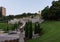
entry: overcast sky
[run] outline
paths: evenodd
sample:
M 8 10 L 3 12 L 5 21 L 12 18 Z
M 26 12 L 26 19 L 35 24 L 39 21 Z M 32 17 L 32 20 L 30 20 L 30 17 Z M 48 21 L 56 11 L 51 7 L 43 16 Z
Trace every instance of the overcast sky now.
M 44 9 L 44 7 L 49 6 L 51 6 L 51 4 L 53 0 L 0 0 L 0 6 L 2 6 L 6 8 L 6 14 L 9 15 L 15 15 L 20 14 L 26 12 L 26 13 L 29 12 L 34 13 L 39 11 L 40 10 Z

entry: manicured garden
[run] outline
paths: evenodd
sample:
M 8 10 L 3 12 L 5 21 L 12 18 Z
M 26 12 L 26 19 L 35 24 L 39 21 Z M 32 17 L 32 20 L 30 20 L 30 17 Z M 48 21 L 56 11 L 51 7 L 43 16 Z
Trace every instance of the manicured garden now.
M 34 39 L 31 39 L 26 42 L 60 42 L 60 21 L 46 21 L 41 24 L 41 28 L 43 28 L 43 30 L 44 34 L 38 38 Z
M 0 24 L 0 29 L 5 30 L 3 31 L 7 30 L 8 27 L 9 31 L 10 29 L 11 31 L 14 25 L 13 24 L 1 23 Z

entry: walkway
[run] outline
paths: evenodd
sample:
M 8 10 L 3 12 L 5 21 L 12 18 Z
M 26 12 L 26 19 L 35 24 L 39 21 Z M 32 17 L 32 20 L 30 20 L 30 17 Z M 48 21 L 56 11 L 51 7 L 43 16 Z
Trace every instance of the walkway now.
M 19 38 L 19 34 L 14 34 L 8 35 L 8 33 L 3 33 L 5 34 L 0 34 L 0 42 L 2 41 L 9 40 L 18 39 Z

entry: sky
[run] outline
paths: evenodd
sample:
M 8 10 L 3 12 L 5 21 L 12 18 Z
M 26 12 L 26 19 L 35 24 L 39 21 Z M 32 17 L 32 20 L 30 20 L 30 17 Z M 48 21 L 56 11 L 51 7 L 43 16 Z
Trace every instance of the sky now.
M 25 13 L 31 12 L 29 13 L 35 13 L 39 11 L 40 10 L 41 11 L 42 10 L 47 6 L 51 6 L 51 4 L 53 0 L 0 0 L 0 6 L 2 6 L 6 8 L 6 14 L 9 15 L 15 15 Z

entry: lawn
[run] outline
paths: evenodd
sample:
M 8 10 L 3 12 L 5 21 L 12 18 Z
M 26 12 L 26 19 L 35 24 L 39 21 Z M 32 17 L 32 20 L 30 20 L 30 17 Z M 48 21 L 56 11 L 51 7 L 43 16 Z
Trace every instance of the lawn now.
M 5 30 L 7 29 L 7 25 L 8 27 L 9 30 L 12 30 L 13 26 L 13 24 L 1 23 L 0 24 L 0 29 Z
M 43 30 L 44 34 L 38 38 L 29 40 L 26 42 L 60 42 L 60 21 L 45 21 L 45 22 L 41 24 L 41 28 L 43 28 Z

